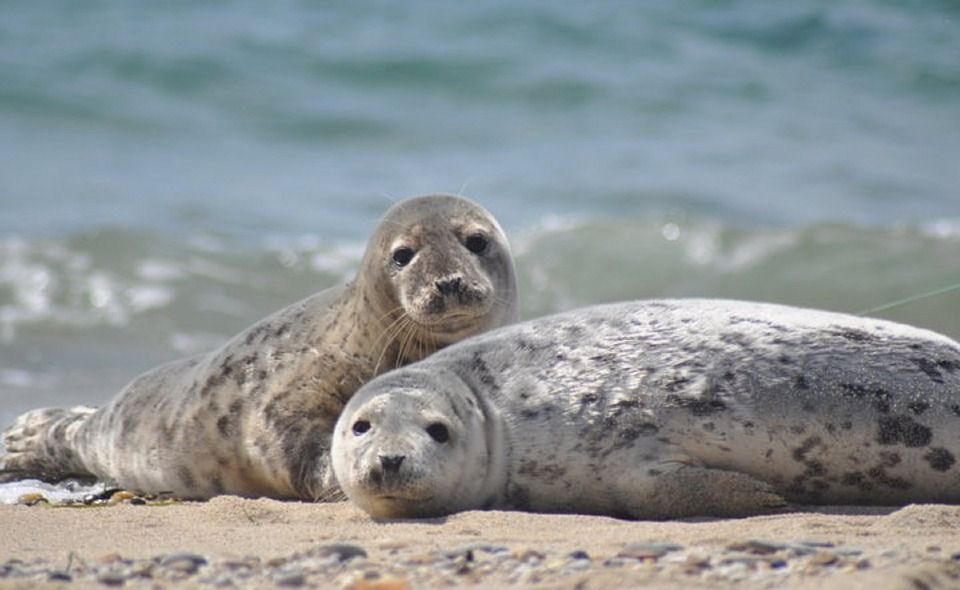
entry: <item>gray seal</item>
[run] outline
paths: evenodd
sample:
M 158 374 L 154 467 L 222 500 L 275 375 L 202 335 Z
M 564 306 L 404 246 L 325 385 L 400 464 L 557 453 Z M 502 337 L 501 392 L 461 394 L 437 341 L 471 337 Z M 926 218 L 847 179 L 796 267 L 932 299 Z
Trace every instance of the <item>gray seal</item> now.
M 3 470 L 55 479 L 73 475 L 89 475 L 146 493 L 168 493 L 185 498 L 205 498 L 220 494 L 315 499 L 334 499 L 338 492 L 329 461 L 330 436 L 339 413 L 357 388 L 378 374 L 418 360 L 451 343 L 517 319 L 516 278 L 507 239 L 496 220 L 482 207 L 460 196 L 434 195 L 401 201 L 387 212 L 370 239 L 354 281 L 319 293 L 259 321 L 213 352 L 167 364 L 138 377 L 104 408 L 44 409 L 23 414 L 2 436 L 7 452 L 2 458 Z
M 602 514 L 633 518 L 667 518 L 700 515 L 731 516 L 761 513 L 793 503 L 894 505 L 915 502 L 960 502 L 960 344 L 937 333 L 881 320 L 768 304 L 715 300 L 663 300 L 598 306 L 506 327 L 452 346 L 423 361 L 380 377 L 361 388 L 346 407 L 335 429 L 332 452 L 335 473 L 345 493 L 358 506 L 376 517 L 422 517 L 483 508 Z

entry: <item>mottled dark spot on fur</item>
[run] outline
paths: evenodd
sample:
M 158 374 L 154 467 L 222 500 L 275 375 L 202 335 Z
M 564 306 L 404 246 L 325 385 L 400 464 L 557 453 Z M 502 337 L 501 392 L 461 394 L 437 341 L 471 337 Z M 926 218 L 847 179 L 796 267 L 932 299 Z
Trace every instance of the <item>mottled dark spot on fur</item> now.
M 940 472 L 944 472 L 950 469 L 955 464 L 955 457 L 947 449 L 939 447 L 933 447 L 924 456 L 924 458 L 933 469 Z
M 849 397 L 862 398 L 866 396 L 868 392 L 868 389 L 862 385 L 850 383 L 840 383 L 839 385 L 842 395 Z
M 789 365 L 794 363 L 793 359 L 792 359 L 787 355 L 782 355 L 778 358 L 778 362 L 785 365 Z
M 845 421 L 840 424 L 841 429 L 849 431 L 850 430 L 852 430 L 853 426 L 852 422 L 850 421 Z
M 707 422 L 702 425 L 703 430 L 704 430 L 708 432 L 712 432 L 714 431 L 716 427 L 714 423 L 712 422 Z
M 477 376 L 478 380 L 484 385 L 496 391 L 498 390 L 495 377 L 491 372 L 487 364 L 479 352 L 475 352 L 473 356 L 473 362 L 472 367 Z
M 831 434 L 835 434 L 837 429 L 836 425 L 832 423 L 828 423 L 824 425 L 827 432 Z
M 724 372 L 722 376 L 723 379 L 727 381 L 731 381 L 735 380 L 736 376 L 734 372 L 728 370 L 728 371 Z
M 902 462 L 902 459 L 898 452 L 885 451 L 881 451 L 879 454 L 880 461 L 882 466 L 887 467 L 894 467 Z
M 688 409 L 696 417 L 702 417 L 709 416 L 722 411 L 727 410 L 727 406 L 722 400 L 715 398 L 697 398 L 685 397 L 674 395 L 667 395 L 665 401 L 669 404 Z
M 650 469 L 647 471 L 647 475 L 651 477 L 656 477 L 660 475 L 661 475 L 662 471 L 655 469 Z
M 802 442 L 800 447 L 795 448 L 792 453 L 794 460 L 801 463 L 806 461 L 806 455 L 816 446 L 822 443 L 820 437 L 813 436 L 806 439 Z
M 217 428 L 221 436 L 225 438 L 228 438 L 232 436 L 233 432 L 231 421 L 229 415 L 222 415 L 217 421 Z
M 539 417 L 539 411 L 532 409 L 525 409 L 521 411 L 521 416 L 525 419 L 533 419 Z
M 929 403 L 921 401 L 916 401 L 908 404 L 907 408 L 917 416 L 924 414 L 923 413 L 931 407 Z
M 918 357 L 913 359 L 912 359 L 917 365 L 920 371 L 929 377 L 933 381 L 940 384 L 944 383 L 943 376 L 937 363 L 923 357 Z
M 865 492 L 872 490 L 875 486 L 870 482 L 869 482 L 863 473 L 858 471 L 843 474 L 840 481 L 844 485 L 856 487 L 862 491 Z
M 890 413 L 891 409 L 890 403 L 885 400 L 879 400 L 874 402 L 874 407 L 879 413 L 886 414 Z
M 603 354 L 591 356 L 589 360 L 602 364 L 615 364 L 619 358 L 616 355 L 608 353 L 609 354 Z
M 594 393 L 588 393 L 580 396 L 580 403 L 584 405 L 597 402 L 599 399 L 598 395 Z
M 185 466 L 180 466 L 178 470 L 178 477 L 184 486 L 189 489 L 193 489 L 196 483 L 195 479 L 189 468 Z
M 799 375 L 795 378 L 794 385 L 795 388 L 801 390 L 808 390 L 810 387 L 807 378 L 803 375 Z
M 626 410 L 639 407 L 640 405 L 639 401 L 635 400 L 620 400 L 613 404 L 617 411 L 617 413 L 621 413 Z
M 766 452 L 765 453 L 765 458 L 769 459 L 770 458 L 771 458 L 774 452 L 772 448 L 768 448 Z
M 883 467 L 874 467 L 867 471 L 867 475 L 872 479 L 876 481 L 880 484 L 894 489 L 905 490 L 912 487 L 912 483 L 900 477 L 893 477 L 888 475 Z
M 842 338 L 856 342 L 861 342 L 874 341 L 878 339 L 878 337 L 863 330 L 850 328 L 839 327 L 835 327 L 832 333 Z
M 798 434 L 796 435 L 802 434 L 806 432 L 806 426 L 802 424 L 797 424 L 790 427 L 790 431 L 794 434 Z
M 669 381 L 664 384 L 664 389 L 669 392 L 675 392 L 684 388 L 684 386 L 690 382 L 690 379 L 686 377 L 681 376 L 679 377 L 675 377 Z
M 754 422 L 747 420 L 749 421 L 744 421 L 742 425 L 743 427 L 748 429 L 750 428 L 754 428 L 755 426 Z
M 815 479 L 810 482 L 811 487 L 814 488 L 815 493 L 821 493 L 827 491 L 830 487 L 829 483 L 821 479 Z
M 659 433 L 659 427 L 651 423 L 645 423 L 631 427 L 625 428 L 619 431 L 617 435 L 618 441 L 615 446 L 618 448 L 623 448 L 642 436 L 650 436 Z
M 902 444 L 908 447 L 922 447 L 928 445 L 932 438 L 932 432 L 929 428 L 915 421 L 911 417 L 903 415 L 880 417 L 878 424 L 879 428 L 877 442 L 882 445 Z
M 923 349 L 923 345 L 920 343 L 911 343 L 908 347 L 913 350 L 919 350 Z

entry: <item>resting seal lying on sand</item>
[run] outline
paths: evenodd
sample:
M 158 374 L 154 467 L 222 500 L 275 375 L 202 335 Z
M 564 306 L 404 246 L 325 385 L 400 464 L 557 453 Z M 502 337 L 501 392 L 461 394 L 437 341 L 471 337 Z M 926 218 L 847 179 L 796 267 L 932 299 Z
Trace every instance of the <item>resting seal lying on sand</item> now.
M 783 498 L 798 503 L 881 504 L 960 502 L 960 344 L 939 334 L 886 321 L 768 304 L 707 300 L 675 300 L 626 303 L 587 308 L 504 328 L 455 345 L 425 360 L 371 381 L 351 399 L 336 425 L 332 453 L 336 476 L 349 498 L 372 515 L 384 517 L 433 516 L 466 509 L 493 508 L 591 513 L 641 518 L 753 514 L 783 505 Z
M 51 478 L 90 474 L 124 487 L 152 493 L 169 492 L 184 498 L 204 498 L 223 493 L 316 499 L 337 495 L 329 459 L 330 435 L 341 409 L 358 387 L 383 371 L 420 359 L 453 342 L 514 320 L 517 312 L 514 269 L 508 243 L 496 220 L 477 204 L 456 196 L 427 196 L 403 201 L 389 210 L 371 238 L 354 282 L 313 295 L 255 324 L 213 352 L 164 365 L 137 378 L 104 408 L 44 409 L 23 414 L 3 435 L 7 455 L 2 457 L 4 469 Z

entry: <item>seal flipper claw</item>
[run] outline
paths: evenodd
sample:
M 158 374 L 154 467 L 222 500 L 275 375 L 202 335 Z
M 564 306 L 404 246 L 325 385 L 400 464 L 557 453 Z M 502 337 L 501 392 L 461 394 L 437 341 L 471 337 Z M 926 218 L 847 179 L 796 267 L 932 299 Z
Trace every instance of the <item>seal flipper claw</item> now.
M 80 475 L 92 475 L 83 464 L 74 443 L 76 431 L 95 411 L 94 407 L 78 406 L 70 409 L 48 408 L 30 411 L 18 417 L 10 427 L 3 432 L 4 453 L 0 458 L 0 469 L 6 472 L 18 472 L 22 474 L 53 480 Z

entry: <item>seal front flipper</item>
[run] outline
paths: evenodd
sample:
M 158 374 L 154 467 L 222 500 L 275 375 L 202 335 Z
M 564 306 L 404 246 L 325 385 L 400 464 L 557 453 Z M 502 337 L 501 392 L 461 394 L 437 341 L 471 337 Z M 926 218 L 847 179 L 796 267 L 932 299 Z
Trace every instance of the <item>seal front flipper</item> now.
M 637 518 L 672 518 L 694 516 L 736 517 L 769 513 L 786 507 L 788 503 L 765 482 L 744 473 L 719 469 L 687 465 L 683 465 L 674 470 L 657 475 L 653 487 L 653 498 L 636 498 L 637 504 L 631 515 Z
M 75 445 L 77 429 L 97 410 L 84 406 L 78 406 L 70 409 L 50 408 L 34 410 L 20 416 L 3 434 L 5 452 L 0 459 L 0 470 L 26 473 L 43 479 L 58 480 L 72 476 L 93 475 L 83 464 Z

